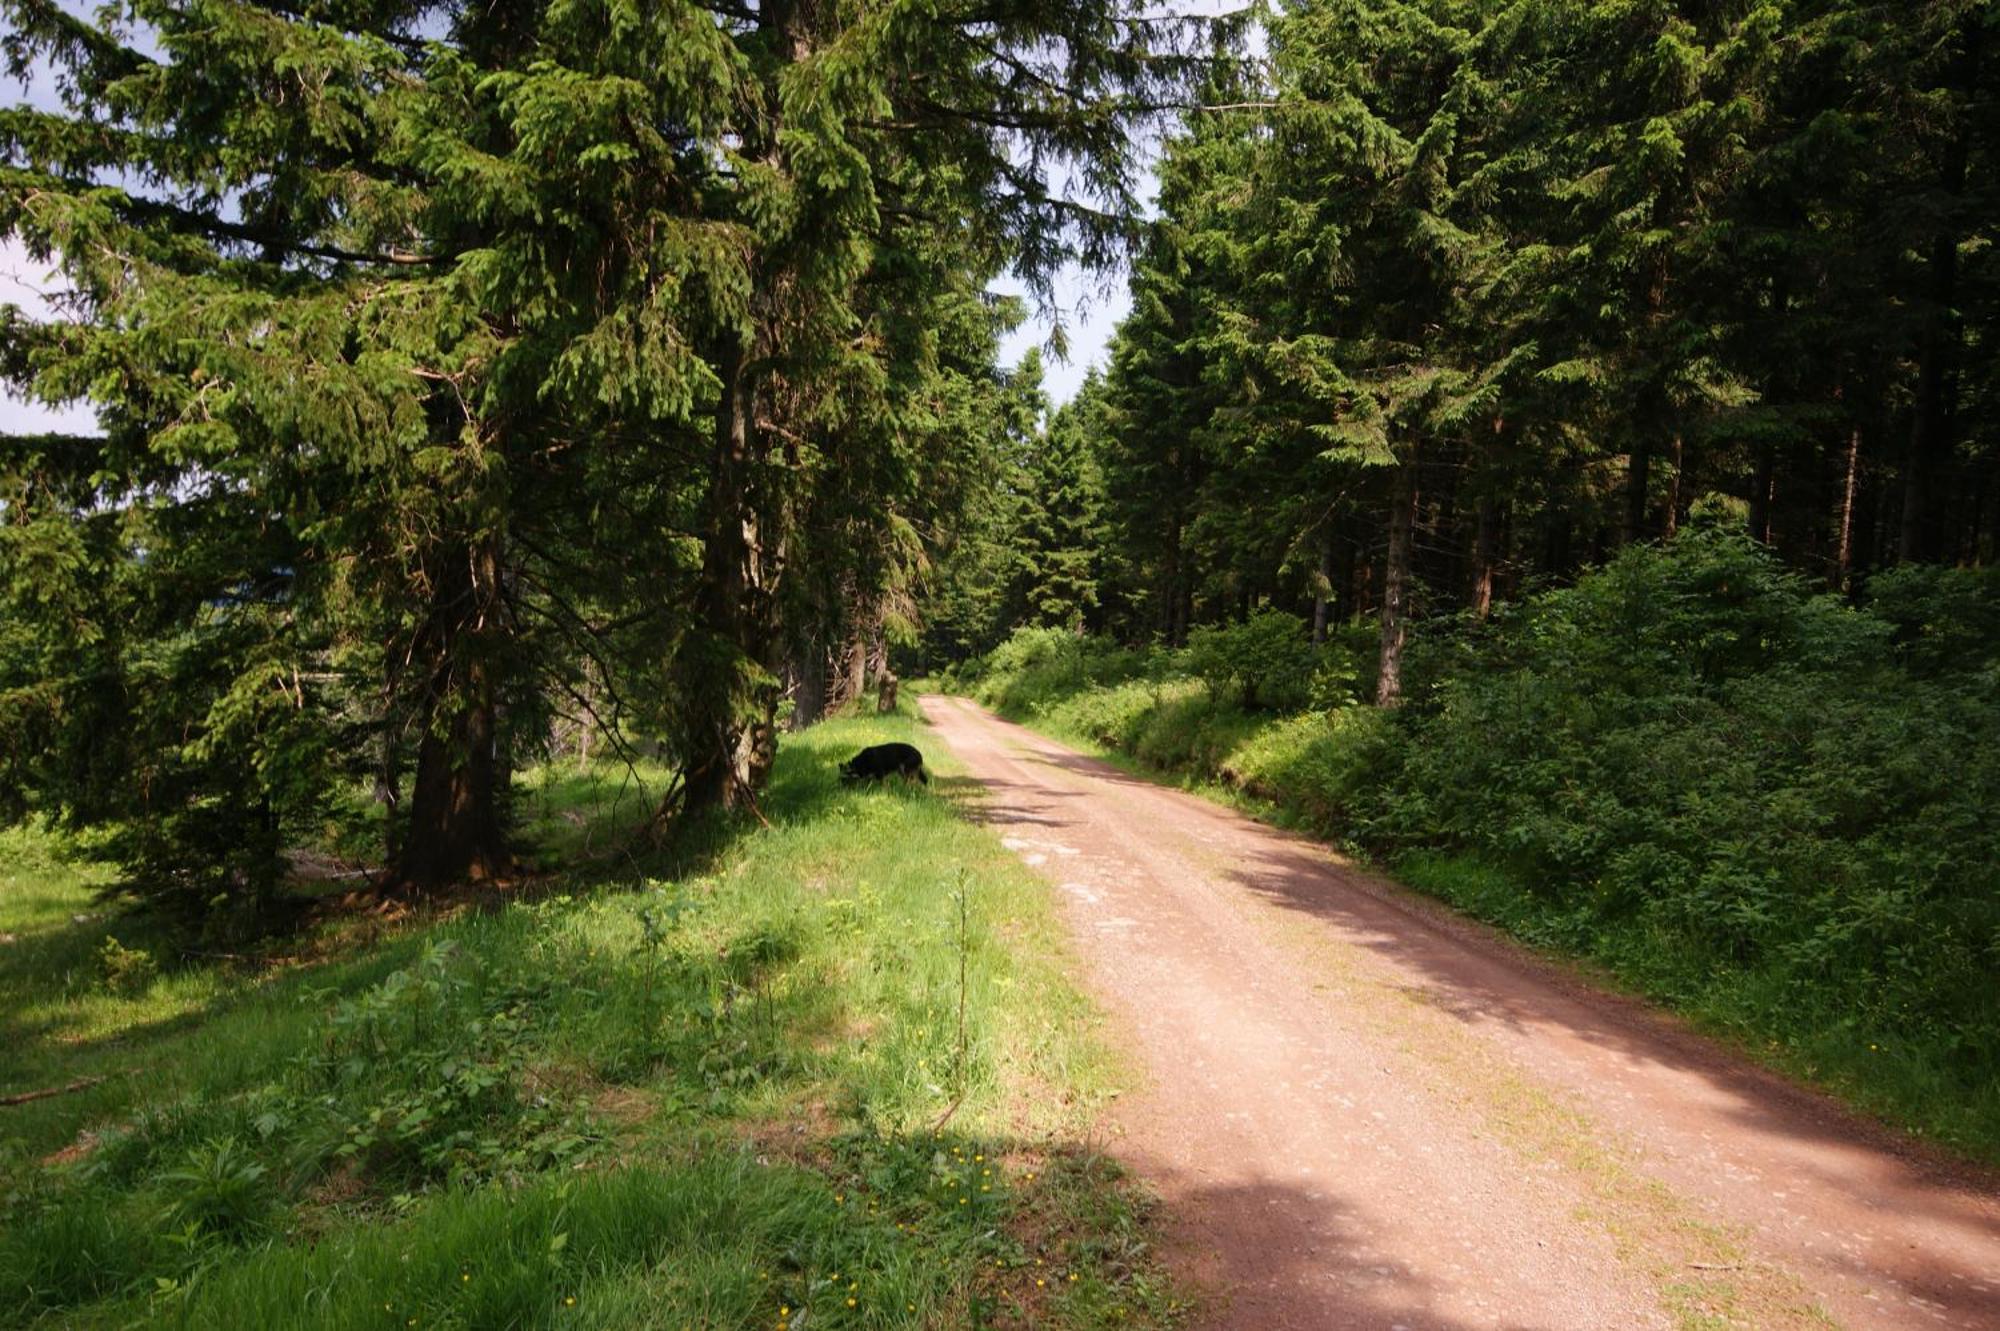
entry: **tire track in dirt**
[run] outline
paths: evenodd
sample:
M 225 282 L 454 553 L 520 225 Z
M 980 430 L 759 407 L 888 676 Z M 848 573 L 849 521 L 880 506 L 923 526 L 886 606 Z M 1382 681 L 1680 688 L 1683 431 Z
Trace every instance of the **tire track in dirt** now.
M 1384 1327 L 1415 1331 L 1590 1331 L 1663 1327 L 1959 1328 L 2000 1331 L 2000 1199 L 1991 1179 L 1902 1150 L 1887 1134 L 1627 1000 L 1600 993 L 1397 887 L 1356 871 L 1323 848 L 1194 797 L 1145 782 L 1002 721 L 962 699 L 924 698 L 925 716 L 983 789 L 971 811 L 1059 888 L 1089 983 L 1145 1069 L 1148 1082 L 1114 1111 L 1115 1152 L 1159 1190 L 1176 1217 L 1178 1256 L 1220 1294 L 1207 1324 L 1230 1331 Z

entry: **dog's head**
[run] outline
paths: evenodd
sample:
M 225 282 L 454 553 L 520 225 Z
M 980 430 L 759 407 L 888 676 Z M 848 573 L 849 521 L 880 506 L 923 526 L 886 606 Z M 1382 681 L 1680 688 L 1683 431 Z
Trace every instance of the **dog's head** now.
M 838 769 L 839 773 L 839 779 L 842 784 L 851 784 L 859 779 L 859 775 L 854 766 L 854 762 L 851 760 L 841 764 Z

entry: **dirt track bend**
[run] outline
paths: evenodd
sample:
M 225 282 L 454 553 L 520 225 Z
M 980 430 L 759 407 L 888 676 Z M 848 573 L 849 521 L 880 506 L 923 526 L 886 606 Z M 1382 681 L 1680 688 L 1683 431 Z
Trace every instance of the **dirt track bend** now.
M 925 717 L 987 792 L 976 808 L 1027 862 L 1058 885 L 1089 982 L 1147 1077 L 1113 1112 L 1111 1149 L 1154 1185 L 1177 1217 L 1177 1256 L 1218 1293 L 1206 1325 L 1248 1331 L 1354 1327 L 1438 1331 L 1621 1331 L 1625 1328 L 2000 1328 L 2000 1197 L 1989 1178 L 1899 1151 L 1887 1136 L 1627 1001 L 1602 995 L 1315 846 L 1195 797 L 1141 781 L 996 718 L 964 699 L 925 697 Z

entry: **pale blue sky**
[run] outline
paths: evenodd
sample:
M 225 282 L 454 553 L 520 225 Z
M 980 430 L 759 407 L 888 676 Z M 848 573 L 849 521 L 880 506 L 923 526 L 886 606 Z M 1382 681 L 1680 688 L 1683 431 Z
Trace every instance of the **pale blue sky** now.
M 1124 270 L 1092 278 L 1072 266 L 1057 277 L 1055 295 L 1068 341 L 1068 359 L 1056 360 L 1047 346 L 1055 321 L 1054 317 L 1034 316 L 1002 341 L 999 360 L 1004 367 L 1013 368 L 1030 347 L 1043 347 L 1044 388 L 1053 406 L 1061 406 L 1075 394 L 1091 368 L 1104 368 L 1108 341 L 1132 304 Z M 1022 295 L 1020 283 L 1010 280 L 996 284 L 994 289 Z

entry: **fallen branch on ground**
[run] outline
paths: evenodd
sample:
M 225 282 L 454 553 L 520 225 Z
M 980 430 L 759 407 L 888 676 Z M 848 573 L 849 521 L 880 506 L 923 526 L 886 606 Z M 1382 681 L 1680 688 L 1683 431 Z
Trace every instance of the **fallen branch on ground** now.
M 66 1085 L 4 1096 L 0 1096 L 0 1107 L 8 1107 L 82 1091 L 108 1080 L 108 1076 L 94 1076 L 79 1079 Z

